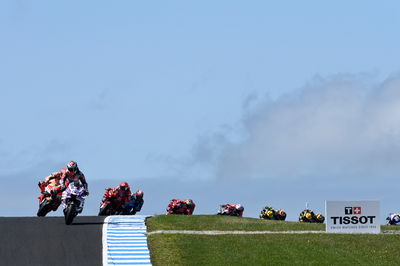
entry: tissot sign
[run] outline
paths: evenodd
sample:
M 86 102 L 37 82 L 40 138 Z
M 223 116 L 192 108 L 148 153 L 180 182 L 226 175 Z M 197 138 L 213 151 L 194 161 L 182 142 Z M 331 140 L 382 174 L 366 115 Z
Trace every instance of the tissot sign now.
M 330 233 L 380 233 L 379 214 L 379 201 L 326 201 L 326 231 Z

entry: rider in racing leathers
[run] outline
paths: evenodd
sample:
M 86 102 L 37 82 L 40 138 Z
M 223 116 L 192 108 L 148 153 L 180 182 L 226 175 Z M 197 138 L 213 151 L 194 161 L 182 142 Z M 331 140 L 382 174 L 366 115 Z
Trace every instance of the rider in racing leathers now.
M 244 207 L 240 204 L 235 204 L 225 203 L 227 204 L 220 205 L 220 209 L 218 212 L 218 214 L 222 215 L 237 216 L 241 216 L 243 215 Z
M 119 186 L 115 187 L 113 190 L 113 195 L 120 203 L 122 215 L 129 211 L 127 209 L 130 207 L 128 206 L 130 201 L 131 201 L 131 191 L 128 183 L 126 182 L 121 182 Z
M 88 186 L 84 174 L 80 171 L 76 162 L 75 161 L 72 161 L 68 162 L 67 167 L 62 169 L 58 172 L 55 172 L 50 175 L 46 177 L 45 182 L 46 184 L 52 179 L 56 180 L 56 183 L 59 183 L 60 185 L 56 187 L 57 192 L 61 192 L 65 190 L 68 185 L 73 182 L 77 182 L 82 184 L 85 190 L 85 195 L 89 195 Z M 82 198 L 81 203 L 81 205 L 79 209 L 82 210 L 84 205 L 84 201 Z
M 90 194 L 89 193 L 88 190 L 88 186 L 84 175 L 79 169 L 76 162 L 74 161 L 70 161 L 67 165 L 67 167 L 62 169 L 58 172 L 55 172 L 45 178 L 45 181 L 40 181 L 38 185 L 40 186 L 38 187 L 43 187 L 47 186 L 50 181 L 54 180 L 56 184 L 56 186 L 53 190 L 53 194 L 55 195 L 65 190 L 69 183 L 70 182 L 76 181 L 80 181 L 84 187 L 86 191 L 86 195 Z
M 143 198 L 144 194 L 142 190 L 138 190 L 137 192 L 132 194 L 131 199 L 127 207 L 129 210 L 129 214 L 133 215 L 137 213 L 135 212 L 140 212 L 141 209 L 144 203 L 144 202 Z
M 386 218 L 388 226 L 389 225 L 396 225 L 400 224 L 400 214 L 396 213 L 392 213 L 389 215 L 390 216 Z
M 184 201 L 186 202 L 185 203 L 187 207 L 187 212 L 186 210 L 187 215 L 192 215 L 194 211 L 196 204 L 192 201 L 194 200 L 189 199 Z
M 167 213 L 165 214 L 174 214 L 191 215 L 193 214 L 196 204 L 191 199 L 185 200 L 176 199 L 172 199 L 168 206 Z

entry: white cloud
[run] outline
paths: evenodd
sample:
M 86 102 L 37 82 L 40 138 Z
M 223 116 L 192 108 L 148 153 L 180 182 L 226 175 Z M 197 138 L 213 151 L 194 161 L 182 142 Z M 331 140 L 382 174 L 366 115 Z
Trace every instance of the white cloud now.
M 334 177 L 338 180 L 356 180 L 374 177 L 395 177 L 400 171 L 400 76 L 395 76 L 379 83 L 372 82 L 364 75 L 338 75 L 327 79 L 316 78 L 297 92 L 283 96 L 273 101 L 269 99 L 247 112 L 242 122 L 245 137 L 242 141 L 230 142 L 220 136 L 225 141 L 215 146 L 214 151 L 217 155 L 212 156 L 208 155 L 215 167 L 216 178 L 223 179 L 260 178 L 269 180 L 317 178 L 322 181 L 327 177 Z M 210 151 L 210 145 L 213 141 L 203 139 L 197 145 L 199 151 L 205 150 Z M 204 143 L 205 148 L 201 148 Z

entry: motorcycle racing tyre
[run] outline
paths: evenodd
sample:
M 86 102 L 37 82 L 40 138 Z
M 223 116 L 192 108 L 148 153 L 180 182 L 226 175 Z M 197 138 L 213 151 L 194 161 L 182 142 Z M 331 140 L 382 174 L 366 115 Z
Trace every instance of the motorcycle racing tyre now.
M 75 217 L 77 215 L 76 210 L 75 204 L 69 204 L 66 208 L 64 212 L 65 217 L 65 221 L 66 225 L 70 225 Z
M 47 199 L 43 199 L 45 200 L 39 205 L 39 209 L 37 213 L 38 218 L 39 217 L 43 217 L 47 215 L 51 210 L 51 204 Z
M 108 204 L 104 205 L 104 206 L 100 208 L 98 215 L 99 216 L 103 216 L 110 215 L 109 211 L 110 207 L 110 204 Z

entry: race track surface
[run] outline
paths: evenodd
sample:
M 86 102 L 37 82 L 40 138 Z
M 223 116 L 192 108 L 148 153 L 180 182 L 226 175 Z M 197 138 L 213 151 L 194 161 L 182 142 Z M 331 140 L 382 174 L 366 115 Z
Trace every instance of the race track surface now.
M 89 216 L 78 217 L 74 219 L 73 225 L 66 226 L 64 222 L 64 217 L 0 217 L 0 265 L 16 265 L 20 266 L 29 265 L 95 265 L 102 266 L 102 226 L 105 217 Z

